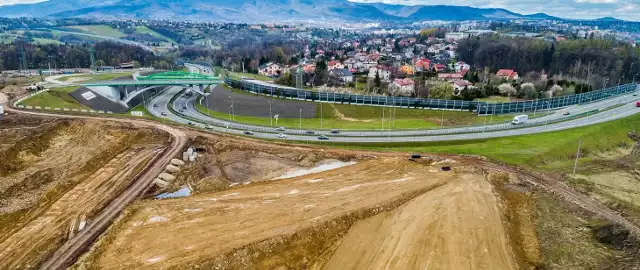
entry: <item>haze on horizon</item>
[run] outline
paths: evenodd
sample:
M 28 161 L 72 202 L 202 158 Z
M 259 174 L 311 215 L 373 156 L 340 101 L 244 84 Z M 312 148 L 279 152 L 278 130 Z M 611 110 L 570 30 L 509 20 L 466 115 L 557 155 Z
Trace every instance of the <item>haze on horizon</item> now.
M 605 17 L 613 17 L 626 20 L 640 21 L 640 3 L 636 3 L 632 0 L 529 0 L 348 0 L 352 2 L 371 3 L 380 2 L 388 4 L 413 5 L 451 5 L 468 6 L 482 8 L 504 8 L 514 12 L 525 14 L 544 13 L 562 18 L 591 19 Z M 49 0 L 0 0 L 0 6 L 20 4 L 28 4 L 47 1 Z

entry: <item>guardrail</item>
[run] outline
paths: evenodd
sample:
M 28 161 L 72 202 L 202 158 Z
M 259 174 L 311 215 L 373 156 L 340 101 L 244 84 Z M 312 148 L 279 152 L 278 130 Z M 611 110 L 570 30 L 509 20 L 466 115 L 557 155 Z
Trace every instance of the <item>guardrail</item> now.
M 637 83 L 632 83 L 585 93 L 567 96 L 518 102 L 493 103 L 470 101 L 415 98 L 391 96 L 375 96 L 324 92 L 312 91 L 287 87 L 272 86 L 250 80 L 238 80 L 226 76 L 224 83 L 230 87 L 254 93 L 278 97 L 321 102 L 328 102 L 348 104 L 403 107 L 428 109 L 457 110 L 475 112 L 479 114 L 501 114 L 552 110 L 578 104 L 588 103 L 633 92 L 637 89 Z
M 509 122 L 500 124 L 478 126 L 458 127 L 450 127 L 441 129 L 403 130 L 392 129 L 394 130 L 365 130 L 361 131 L 345 130 L 341 130 L 341 134 L 331 134 L 330 130 L 313 130 L 315 135 L 327 135 L 349 137 L 403 137 L 426 136 L 478 133 L 526 128 L 548 125 L 572 120 L 592 115 L 612 109 L 621 106 L 618 104 L 607 108 L 594 110 L 560 118 L 541 120 L 543 119 L 532 120 L 524 124 L 518 125 L 514 125 Z M 309 135 L 307 130 L 293 129 L 287 129 L 283 132 L 271 127 L 256 126 L 219 118 L 214 118 L 215 120 L 207 120 L 189 116 L 174 109 L 173 103 L 181 94 L 177 94 L 170 99 L 168 106 L 169 110 L 174 114 L 196 123 L 201 123 L 209 125 L 239 130 L 247 130 L 265 133 L 282 133 L 300 135 Z

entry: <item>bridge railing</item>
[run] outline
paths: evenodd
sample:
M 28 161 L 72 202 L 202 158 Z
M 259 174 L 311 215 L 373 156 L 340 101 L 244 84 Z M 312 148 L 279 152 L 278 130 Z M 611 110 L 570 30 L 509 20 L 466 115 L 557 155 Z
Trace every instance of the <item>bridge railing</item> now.
M 637 83 L 632 83 L 580 94 L 558 97 L 517 102 L 492 103 L 473 101 L 416 98 L 393 96 L 377 96 L 313 91 L 288 87 L 281 87 L 268 85 L 250 80 L 239 80 L 227 77 L 224 81 L 228 86 L 258 94 L 268 95 L 285 98 L 299 99 L 312 101 L 381 106 L 391 106 L 415 108 L 472 111 L 481 114 L 502 114 L 551 110 L 578 104 L 588 103 L 633 92 L 637 87 Z

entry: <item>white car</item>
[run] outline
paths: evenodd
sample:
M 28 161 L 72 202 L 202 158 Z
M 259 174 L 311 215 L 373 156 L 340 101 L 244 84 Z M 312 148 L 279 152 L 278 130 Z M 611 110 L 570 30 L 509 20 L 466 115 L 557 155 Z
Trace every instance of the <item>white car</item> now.
M 277 137 L 282 139 L 287 138 L 287 135 L 286 135 L 282 133 L 281 133 L 277 135 Z
M 207 125 L 206 124 L 205 129 L 213 129 L 213 126 L 211 125 Z

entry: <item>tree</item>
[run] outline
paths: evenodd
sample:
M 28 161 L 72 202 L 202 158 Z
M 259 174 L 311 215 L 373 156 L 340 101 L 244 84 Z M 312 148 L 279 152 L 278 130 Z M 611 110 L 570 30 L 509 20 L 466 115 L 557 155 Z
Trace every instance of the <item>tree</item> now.
M 452 84 L 448 83 L 443 83 L 434 87 L 429 90 L 429 98 L 438 99 L 449 99 L 452 97 L 453 93 L 453 88 Z
M 520 87 L 520 96 L 523 96 L 527 98 L 528 99 L 532 99 L 537 97 L 536 87 L 535 86 L 533 83 L 522 83 Z
M 498 87 L 500 94 L 505 95 L 511 97 L 511 96 L 516 94 L 517 92 L 515 88 L 511 85 L 507 83 L 504 83 L 498 86 Z
M 554 85 L 550 88 L 549 93 L 549 97 L 552 97 L 557 94 L 562 92 L 563 90 L 564 89 L 560 86 L 558 85 Z
M 374 86 L 378 88 L 381 86 L 381 80 L 380 76 L 379 71 L 377 71 L 375 77 L 374 82 Z

